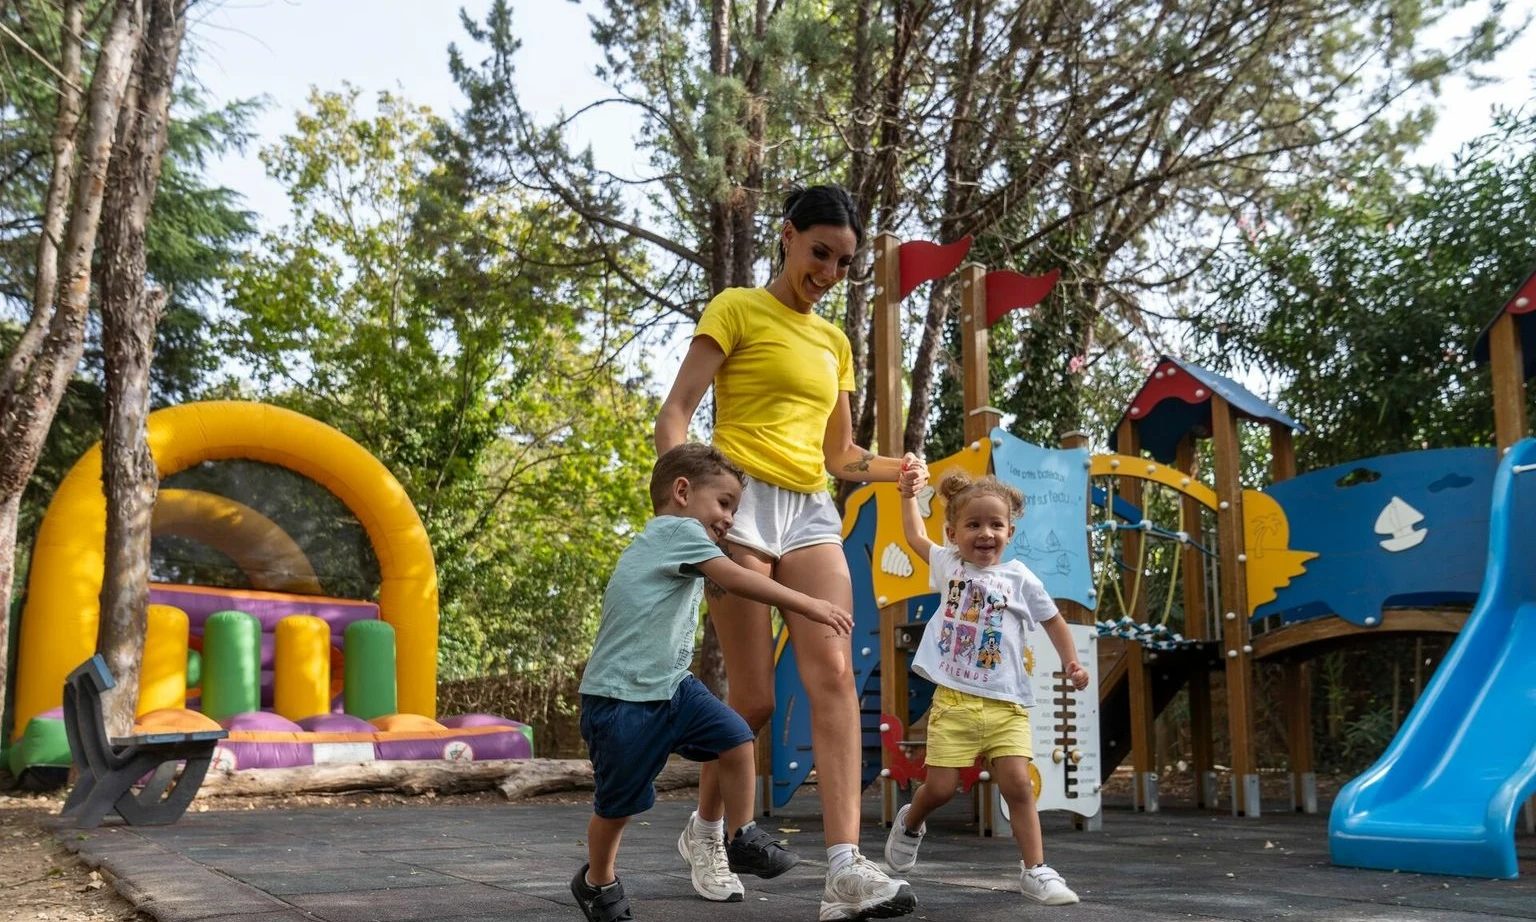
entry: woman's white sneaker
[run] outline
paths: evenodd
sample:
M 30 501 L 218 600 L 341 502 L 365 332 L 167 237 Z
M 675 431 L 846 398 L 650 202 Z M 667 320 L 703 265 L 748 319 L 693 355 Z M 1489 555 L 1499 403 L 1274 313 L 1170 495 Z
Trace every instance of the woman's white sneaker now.
M 696 892 L 707 900 L 723 902 L 739 902 L 743 900 L 744 888 L 738 877 L 730 870 L 724 838 L 696 834 L 694 823 L 697 817 L 696 812 L 690 816 L 678 841 L 678 850 L 684 861 L 690 866 L 692 883 Z
M 907 881 L 892 879 L 855 849 L 852 861 L 835 871 L 829 870 L 826 880 L 819 918 L 821 922 L 834 922 L 838 920 L 897 917 L 911 913 L 917 905 Z
M 926 832 L 926 822 L 914 831 L 910 831 L 904 826 L 911 804 L 900 807 L 888 836 L 884 853 L 887 864 L 898 873 L 911 870 L 915 865 L 920 844 Z
M 1047 905 L 1065 905 L 1079 903 L 1079 896 L 1068 887 L 1060 874 L 1048 866 L 1041 865 L 1021 871 L 1020 888 L 1023 895 L 1037 902 Z

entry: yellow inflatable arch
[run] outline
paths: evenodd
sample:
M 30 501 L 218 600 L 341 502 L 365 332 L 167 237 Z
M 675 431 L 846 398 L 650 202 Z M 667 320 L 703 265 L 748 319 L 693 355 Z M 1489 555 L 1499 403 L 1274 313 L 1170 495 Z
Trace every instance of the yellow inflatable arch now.
M 277 465 L 314 480 L 338 497 L 363 525 L 379 563 L 381 584 L 378 602 L 381 618 L 394 626 L 397 634 L 397 693 L 400 712 L 435 717 L 438 594 L 435 564 L 427 534 L 407 493 L 385 467 L 359 444 L 331 427 L 295 412 L 259 403 L 220 401 L 188 404 L 155 412 L 149 416 L 149 443 L 161 479 L 205 461 L 245 459 Z M 14 729 L 18 737 L 32 717 L 61 703 L 63 682 L 70 671 L 95 651 L 99 616 L 99 595 L 104 574 L 105 502 L 101 484 L 101 446 L 95 446 L 75 464 L 55 494 L 42 523 L 33 556 L 19 634 Z
M 198 490 L 167 488 L 158 491 L 151 527 L 153 536 L 173 535 L 195 540 L 212 548 L 232 560 L 247 578 L 252 589 L 313 595 L 324 593 L 310 562 L 301 549 L 281 527 L 255 509 L 223 496 Z

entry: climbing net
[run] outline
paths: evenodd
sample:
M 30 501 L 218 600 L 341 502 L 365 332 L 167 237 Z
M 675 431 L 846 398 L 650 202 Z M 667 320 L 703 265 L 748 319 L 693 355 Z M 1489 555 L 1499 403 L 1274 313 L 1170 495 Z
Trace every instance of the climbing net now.
M 1156 524 L 1145 510 L 1154 506 L 1166 508 L 1169 502 L 1156 503 L 1150 494 L 1144 495 L 1143 509 L 1124 509 L 1125 513 L 1134 512 L 1137 517 L 1133 522 L 1116 516 L 1113 491 L 1105 490 L 1104 519 L 1089 524 L 1090 542 L 1096 545 L 1097 571 L 1094 594 L 1104 612 L 1106 587 L 1112 591 L 1120 613 L 1119 618 L 1107 617 L 1095 622 L 1101 635 L 1133 640 L 1153 650 L 1170 650 L 1193 646 L 1199 642 L 1187 639 L 1172 623 L 1182 569 L 1180 548 L 1190 547 L 1201 553 L 1203 562 L 1214 560 L 1216 554 L 1198 534 L 1192 534 L 1185 521 L 1184 504 L 1176 497 L 1171 504 L 1177 515 L 1177 526 L 1171 529 Z M 1144 594 L 1150 600 L 1149 579 L 1157 570 L 1168 573 L 1160 616 L 1154 620 L 1141 621 L 1132 616 Z M 1140 533 L 1142 540 L 1136 542 L 1135 563 L 1128 562 L 1122 554 L 1124 543 L 1119 537 L 1126 532 Z M 1158 568 L 1148 567 L 1153 545 L 1157 546 Z M 1209 569 L 1209 565 L 1200 567 L 1202 577 Z M 1179 622 L 1184 619 L 1181 605 Z M 1202 578 L 1202 592 L 1207 589 Z

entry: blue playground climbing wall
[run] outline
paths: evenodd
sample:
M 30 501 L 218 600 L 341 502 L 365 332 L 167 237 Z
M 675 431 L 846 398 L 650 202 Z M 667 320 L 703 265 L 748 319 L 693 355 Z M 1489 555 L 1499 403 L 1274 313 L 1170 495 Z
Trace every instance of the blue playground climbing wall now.
M 1307 563 L 1305 572 L 1278 590 L 1277 598 L 1257 609 L 1255 620 L 1278 615 L 1285 624 L 1333 613 L 1363 627 L 1379 623 L 1382 607 L 1472 602 L 1481 590 L 1487 554 L 1489 513 L 1493 478 L 1498 459 L 1491 447 L 1423 451 L 1375 457 L 1313 472 L 1271 486 L 1265 490 L 1281 505 L 1289 523 L 1291 548 L 1321 555 Z

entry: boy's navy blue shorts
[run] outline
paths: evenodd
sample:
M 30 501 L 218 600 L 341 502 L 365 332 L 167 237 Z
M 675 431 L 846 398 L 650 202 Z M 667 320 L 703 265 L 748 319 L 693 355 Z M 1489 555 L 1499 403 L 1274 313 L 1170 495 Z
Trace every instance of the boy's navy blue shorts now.
M 659 776 L 670 754 L 676 753 L 692 761 L 713 761 L 722 753 L 756 738 L 741 716 L 711 694 L 695 676 L 688 675 L 669 701 L 632 702 L 603 696 L 582 695 L 580 729 L 593 765 L 595 785 L 594 812 L 602 818 L 615 819 L 636 815 L 651 808 L 655 800 L 654 780 Z

